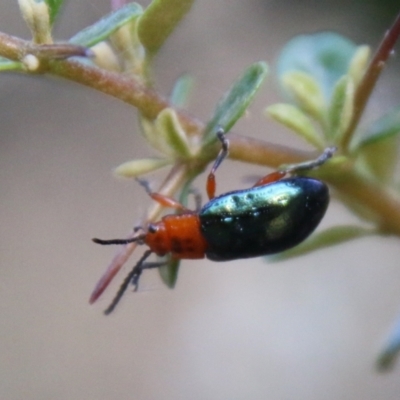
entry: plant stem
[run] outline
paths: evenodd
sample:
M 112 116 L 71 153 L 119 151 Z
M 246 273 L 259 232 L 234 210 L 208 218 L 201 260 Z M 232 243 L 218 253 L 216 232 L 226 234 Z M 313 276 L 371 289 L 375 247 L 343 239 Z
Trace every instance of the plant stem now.
M 386 64 L 388 59 L 392 52 L 400 34 L 400 15 L 399 13 L 394 23 L 386 33 L 383 39 L 373 57 L 361 81 L 356 90 L 354 100 L 354 112 L 348 128 L 343 136 L 341 148 L 346 151 L 352 138 L 354 132 L 358 125 L 371 94 L 380 75 Z
M 147 118 L 154 119 L 162 109 L 172 106 L 169 102 L 152 89 L 145 86 L 140 81 L 73 60 L 48 60 L 44 59 L 43 68 L 40 72 L 45 72 L 77 82 L 93 88 L 133 105 Z M 400 201 L 389 190 L 377 183 L 367 179 L 351 167 L 350 169 L 342 169 L 339 174 L 323 177 L 330 183 L 343 195 L 355 203 L 361 204 L 372 212 L 378 218 L 381 228 L 400 236 Z M 312 154 L 246 137 L 230 134 L 230 158 L 250 163 L 275 167 L 284 164 L 302 162 L 315 156 Z M 344 140 L 344 146 L 350 141 L 352 132 L 357 124 L 365 107 L 369 95 L 400 33 L 400 17 L 398 17 L 392 28 L 387 33 L 370 65 L 356 94 L 356 100 L 357 108 L 347 135 Z M 43 49 L 39 46 L 32 43 L 0 32 L 0 55 L 14 61 L 19 61 L 27 54 L 43 56 Z M 177 110 L 181 122 L 185 129 L 190 133 L 200 134 L 204 127 L 203 123 L 181 110 Z M 211 149 L 209 159 L 202 161 L 206 163 L 213 159 L 218 150 L 215 146 L 215 150 Z M 167 194 L 174 192 L 176 188 L 166 190 Z M 150 215 L 156 215 L 158 211 L 153 210 Z M 172 181 L 176 181 L 176 176 Z
M 302 151 L 285 146 L 283 146 L 264 141 L 254 138 L 243 136 L 233 133 L 229 134 L 229 158 L 231 159 L 259 165 L 265 165 L 274 168 L 276 168 L 284 164 L 293 164 L 303 162 L 316 157 L 316 152 L 308 152 Z

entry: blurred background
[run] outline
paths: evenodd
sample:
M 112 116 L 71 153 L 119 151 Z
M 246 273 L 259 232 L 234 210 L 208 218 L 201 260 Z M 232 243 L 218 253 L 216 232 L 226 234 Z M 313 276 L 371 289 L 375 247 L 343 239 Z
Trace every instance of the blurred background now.
M 183 261 L 176 289 L 170 291 L 161 282 L 156 271 L 144 273 L 139 294 L 128 292 L 115 313 L 107 318 L 102 314 L 140 250 L 95 305 L 89 306 L 88 297 L 116 250 L 97 246 L 89 240 L 95 236 L 104 238 L 123 237 L 144 213 L 149 202 L 143 190 L 134 182 L 115 179 L 111 169 L 129 159 L 154 155 L 139 134 L 134 108 L 114 99 L 75 84 L 44 76 L 27 76 L 5 73 L 0 76 L 0 399 L 193 399 L 308 399 L 398 399 L 400 390 L 400 366 L 388 374 L 378 374 L 374 368 L 375 357 L 400 310 L 400 248 L 398 238 L 367 238 L 285 262 L 273 264 L 260 259 L 222 263 Z M 221 95 L 248 65 L 262 59 L 273 65 L 281 47 L 294 35 L 332 29 L 360 44 L 370 44 L 374 49 L 399 10 L 398 2 L 367 1 L 199 0 L 181 26 L 174 32 L 156 61 L 156 87 L 166 95 L 179 75 L 189 71 L 197 80 L 190 109 L 193 114 L 206 121 Z M 307 148 L 300 140 L 262 117 L 263 108 L 279 99 L 273 72 L 247 115 L 235 127 L 236 132 L 288 145 Z M 108 0 L 68 1 L 55 32 L 55 38 L 64 40 L 110 11 Z M 379 115 L 400 102 L 399 58 L 394 57 L 373 95 L 366 118 Z M 244 187 L 246 175 L 263 175 L 267 170 L 227 160 L 218 172 L 218 192 Z M 15 0 L 2 0 L 0 7 L 0 30 L 20 37 L 30 38 Z M 319 229 L 341 223 L 357 223 L 357 219 L 333 199 L 327 215 Z M 195 185 L 203 190 L 205 178 L 198 178 Z M 155 186 L 162 178 L 162 174 L 151 176 Z

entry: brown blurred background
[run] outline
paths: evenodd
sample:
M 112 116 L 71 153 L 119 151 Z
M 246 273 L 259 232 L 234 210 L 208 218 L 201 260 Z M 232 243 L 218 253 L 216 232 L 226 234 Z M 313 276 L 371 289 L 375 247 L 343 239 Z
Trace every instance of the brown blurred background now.
M 128 293 L 114 315 L 105 318 L 102 313 L 121 282 L 122 273 L 94 307 L 87 304 L 90 292 L 116 250 L 93 245 L 91 237 L 123 237 L 142 215 L 149 200 L 136 183 L 114 179 L 112 168 L 130 159 L 154 154 L 138 133 L 134 109 L 114 99 L 80 86 L 52 78 L 1 73 L 0 77 L 0 355 L 0 399 L 125 399 L 148 400 L 260 399 L 343 400 L 399 399 L 400 367 L 385 376 L 375 372 L 373 365 L 380 344 L 400 310 L 400 246 L 397 238 L 368 238 L 280 264 L 269 264 L 262 259 L 217 264 L 207 261 L 183 261 L 176 290 L 164 288 L 155 271 L 145 273 L 139 294 Z M 246 66 L 263 58 L 273 65 L 280 48 L 295 34 L 325 30 L 339 31 L 358 43 L 376 45 L 398 11 L 396 2 L 235 0 L 225 1 L 200 0 L 168 42 L 156 62 L 157 88 L 167 94 L 178 75 L 190 71 L 197 81 L 190 110 L 205 121 L 219 98 Z M 294 146 L 305 146 L 300 140 L 261 117 L 262 109 L 279 98 L 272 75 L 246 117 L 237 124 L 235 131 Z M 70 1 L 65 7 L 54 36 L 64 40 L 108 12 L 108 0 Z M 394 57 L 370 104 L 368 116 L 378 115 L 400 101 L 399 60 Z M 265 169 L 227 161 L 218 172 L 219 191 L 244 187 L 242 176 L 266 173 Z M 21 18 L 16 1 L 2 0 L 0 7 L 0 30 L 26 38 L 30 36 Z M 357 223 L 357 219 L 333 201 L 321 228 L 340 223 Z M 199 188 L 204 188 L 204 177 L 195 182 Z M 154 175 L 154 182 L 160 182 L 162 175 Z

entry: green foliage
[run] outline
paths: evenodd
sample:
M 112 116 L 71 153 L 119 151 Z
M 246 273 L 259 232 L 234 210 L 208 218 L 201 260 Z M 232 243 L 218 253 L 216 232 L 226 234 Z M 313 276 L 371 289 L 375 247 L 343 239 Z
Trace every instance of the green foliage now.
M 293 39 L 283 49 L 278 60 L 277 70 L 281 85 L 288 99 L 293 105 L 283 119 L 275 113 L 268 113 L 272 118 L 284 125 L 318 148 L 334 144 L 339 146 L 350 125 L 353 118 L 355 93 L 365 71 L 370 52 L 367 46 L 358 46 L 337 34 L 326 32 L 310 35 L 303 35 Z M 319 134 L 311 127 L 312 120 L 319 126 Z M 304 116 L 308 116 L 311 121 L 305 120 Z M 293 107 L 297 108 L 296 112 Z
M 337 143 L 339 139 L 349 126 L 353 113 L 354 95 L 355 89 L 353 81 L 349 75 L 345 75 L 337 81 L 334 87 L 328 111 L 328 128 L 327 132 L 330 139 Z
M 168 37 L 191 8 L 194 0 L 154 0 L 147 8 L 140 19 L 138 26 L 138 35 L 141 43 L 150 54 L 156 53 L 160 48 Z
M 129 178 L 135 178 L 148 173 L 155 171 L 164 167 L 170 164 L 170 162 L 168 159 L 158 158 L 147 158 L 143 159 L 137 159 L 123 163 L 116 168 L 114 172 L 118 175 L 122 177 Z
M 377 361 L 377 366 L 380 371 L 384 372 L 389 370 L 393 368 L 395 362 L 398 357 L 400 350 L 400 318 L 393 328 L 389 336 L 386 341 L 386 343 L 383 349 L 379 355 Z
M 207 125 L 203 138 L 203 144 L 210 144 L 216 140 L 215 133 L 218 127 L 222 127 L 227 133 L 243 114 L 253 99 L 267 75 L 268 71 L 267 65 L 263 62 L 258 62 L 247 68 L 241 77 L 239 77 L 229 90 L 225 93 L 224 97 L 220 100 L 215 109 L 213 116 Z
M 322 150 L 324 146 L 323 141 L 319 133 L 315 128 L 310 117 L 301 110 L 293 105 L 284 103 L 278 103 L 267 107 L 266 112 L 268 116 L 292 130 L 315 147 Z
M 10 70 L 20 71 L 24 70 L 24 67 L 22 63 L 9 60 L 9 59 L 2 57 L 0 57 L 0 72 L 3 71 L 12 71 Z
M 183 76 L 175 84 L 168 100 L 154 89 L 151 64 L 154 56 L 193 5 L 194 0 L 153 0 L 145 10 L 137 3 L 129 3 L 73 36 L 67 44 L 54 43 L 51 33 L 52 26 L 63 4 L 63 0 L 18 0 L 22 15 L 32 33 L 32 42 L 28 42 L 5 34 L 0 38 L 0 71 L 14 70 L 36 73 L 49 73 L 79 82 L 107 93 L 138 108 L 142 134 L 148 142 L 161 156 L 128 161 L 116 169 L 117 174 L 126 177 L 136 177 L 166 167 L 171 167 L 160 193 L 169 197 L 181 193 L 181 203 L 185 205 L 192 180 L 204 170 L 217 151 L 215 131 L 221 126 L 227 133 L 246 111 L 267 75 L 268 69 L 264 61 L 253 64 L 235 81 L 215 107 L 212 117 L 206 125 L 179 109 L 186 104 L 192 84 L 191 77 Z M 398 159 L 398 135 L 400 131 L 400 106 L 365 127 L 359 122 L 373 88 L 400 34 L 400 17 L 389 30 L 371 60 L 369 47 L 356 45 L 351 41 L 335 33 L 327 32 L 300 36 L 292 40 L 284 47 L 277 64 L 278 77 L 286 99 L 267 108 L 266 114 L 304 140 L 318 152 L 327 147 L 337 147 L 337 154 L 317 170 L 304 172 L 322 178 L 334 187 L 340 201 L 372 226 L 367 228 L 352 226 L 337 226 L 315 234 L 300 246 L 268 259 L 277 261 L 286 259 L 369 235 L 388 232 L 400 236 L 400 195 L 395 192 L 394 172 Z M 235 156 L 240 160 L 277 167 L 280 163 L 304 162 L 304 153 L 265 142 L 241 138 L 237 140 Z M 384 368 L 390 367 L 400 348 L 400 336 L 398 328 L 388 342 L 379 359 L 379 367 Z M 170 288 L 175 286 L 180 262 L 169 257 L 160 271 L 163 280 Z M 129 253 L 113 262 L 91 297 L 92 301 L 98 297 L 122 265 L 118 260 L 127 259 Z M 158 219 L 163 211 L 159 204 L 148 216 L 148 222 Z M 68 62 L 71 56 L 87 57 Z M 90 50 L 77 46 L 96 47 Z M 94 54 L 93 60 L 86 58 Z
M 136 3 L 129 3 L 117 10 L 105 16 L 94 24 L 84 29 L 73 36 L 69 41 L 71 43 L 88 47 L 91 47 L 100 42 L 108 38 L 111 34 L 124 25 L 132 21 L 143 13 L 142 7 Z
M 174 86 L 170 95 L 170 102 L 174 105 L 178 107 L 183 107 L 187 104 L 188 98 L 192 90 L 193 86 L 193 79 L 189 74 L 185 74 L 176 81 Z
M 163 282 L 168 288 L 172 289 L 175 287 L 178 277 L 179 270 L 180 264 L 180 260 L 174 259 L 172 257 L 168 256 L 166 258 L 166 264 L 161 266 L 159 269 L 159 273 L 161 278 Z
M 317 80 L 311 75 L 305 72 L 293 70 L 286 73 L 281 77 L 281 85 L 285 90 L 291 101 L 295 104 L 312 118 L 323 124 L 325 119 L 325 114 L 326 102 L 323 96 L 322 90 Z
M 49 9 L 50 21 L 52 25 L 58 15 L 62 5 L 63 5 L 63 0 L 45 0 L 46 3 Z
M 340 35 L 330 32 L 323 32 L 315 34 L 298 36 L 287 43 L 281 52 L 277 66 L 278 75 L 281 79 L 288 73 L 294 71 L 299 71 L 307 74 L 313 77 L 318 83 L 327 101 L 331 96 L 335 85 L 339 78 L 346 74 L 348 70 L 353 56 L 357 48 L 354 43 Z

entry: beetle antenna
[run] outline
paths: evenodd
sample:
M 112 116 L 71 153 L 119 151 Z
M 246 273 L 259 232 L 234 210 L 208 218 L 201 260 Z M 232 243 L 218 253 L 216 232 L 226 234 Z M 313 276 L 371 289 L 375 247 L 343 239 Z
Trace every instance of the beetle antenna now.
M 131 238 L 123 239 L 114 239 L 104 240 L 97 238 L 93 238 L 92 241 L 97 244 L 104 245 L 122 245 L 131 243 L 135 242 L 139 242 L 140 245 L 141 243 L 145 237 L 145 234 L 139 236 Z
M 135 287 L 135 292 L 138 287 L 138 282 L 144 268 L 144 261 L 149 257 L 153 250 L 147 249 L 143 255 L 124 280 L 114 298 L 110 304 L 104 312 L 105 315 L 109 315 L 113 311 L 120 301 L 128 287 L 132 283 Z

